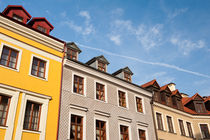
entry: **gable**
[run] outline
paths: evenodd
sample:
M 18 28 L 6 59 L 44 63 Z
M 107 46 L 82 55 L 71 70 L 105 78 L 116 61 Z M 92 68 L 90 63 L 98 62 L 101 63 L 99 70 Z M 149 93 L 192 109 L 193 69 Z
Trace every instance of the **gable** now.
M 199 101 L 203 101 L 203 99 L 199 96 L 197 96 L 193 99 Z

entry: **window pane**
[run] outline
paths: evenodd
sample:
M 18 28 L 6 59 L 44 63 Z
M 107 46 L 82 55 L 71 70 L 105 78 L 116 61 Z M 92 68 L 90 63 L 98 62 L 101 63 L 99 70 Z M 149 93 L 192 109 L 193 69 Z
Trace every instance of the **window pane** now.
M 82 134 L 83 130 L 82 132 L 83 126 L 83 121 L 82 123 L 83 117 L 75 115 L 71 115 L 71 123 L 70 136 L 70 140 L 82 140 L 82 136 L 83 136 Z
M 46 62 L 40 59 L 34 57 L 33 59 L 32 66 L 31 74 L 39 77 L 44 78 L 45 74 L 45 68 Z

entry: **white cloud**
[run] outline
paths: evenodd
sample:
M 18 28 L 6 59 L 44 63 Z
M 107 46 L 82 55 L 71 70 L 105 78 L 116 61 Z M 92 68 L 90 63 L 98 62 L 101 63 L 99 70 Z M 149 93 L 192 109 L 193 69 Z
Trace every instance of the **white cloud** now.
M 188 8 L 182 8 L 180 9 L 175 9 L 175 11 L 171 13 L 168 14 L 168 18 L 172 19 L 178 16 L 179 15 L 183 14 L 183 13 L 187 12 Z
M 110 38 L 110 40 L 114 42 L 116 45 L 120 45 L 121 43 L 120 35 L 111 35 Z
M 90 20 L 91 16 L 90 18 L 90 15 L 88 11 L 80 11 L 79 14 L 81 17 L 84 17 L 88 20 Z
M 205 42 L 203 40 L 199 40 L 194 42 L 190 40 L 185 39 L 181 39 L 178 37 L 172 37 L 170 40 L 171 43 L 176 46 L 181 50 L 184 55 L 187 55 L 192 51 L 196 49 L 200 49 L 205 47 Z
M 70 28 L 77 32 L 82 32 L 82 27 L 75 24 L 74 23 L 73 21 L 65 21 L 61 23 L 64 24 L 68 26 L 70 27 L 68 28 Z

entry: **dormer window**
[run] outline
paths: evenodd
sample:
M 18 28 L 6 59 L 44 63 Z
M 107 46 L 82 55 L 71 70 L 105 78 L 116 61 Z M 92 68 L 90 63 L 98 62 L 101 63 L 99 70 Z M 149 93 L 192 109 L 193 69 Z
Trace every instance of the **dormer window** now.
M 102 62 L 98 61 L 98 70 L 100 70 L 106 72 L 106 64 Z
M 74 50 L 68 48 L 67 50 L 68 54 L 67 52 L 67 57 L 68 59 L 77 60 L 77 52 Z
M 124 75 L 124 79 L 127 81 L 131 82 L 131 75 L 130 74 L 125 72 Z
M 197 113 L 205 113 L 205 111 L 204 104 L 202 103 L 196 103 L 195 106 L 196 104 Z
M 38 25 L 37 28 L 39 31 L 46 33 L 47 32 L 46 28 L 43 27 Z
M 13 14 L 12 18 L 20 22 L 23 22 L 23 17 L 19 16 L 15 14 Z

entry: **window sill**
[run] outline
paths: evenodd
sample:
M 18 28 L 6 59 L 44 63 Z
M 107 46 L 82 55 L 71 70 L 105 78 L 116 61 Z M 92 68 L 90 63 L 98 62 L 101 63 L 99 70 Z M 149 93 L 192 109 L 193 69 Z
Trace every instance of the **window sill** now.
M 49 81 L 45 78 L 38 77 L 30 74 L 28 75 L 35 78 L 37 78 L 44 81 Z
M 2 65 L 0 65 L 0 67 L 1 67 L 11 70 L 18 72 L 19 72 L 19 69 L 16 69 L 12 68 Z
M 136 111 L 138 114 L 145 115 L 145 113 L 144 112 L 140 112 Z
M 119 105 L 117 106 L 122 109 L 128 110 L 128 107 L 119 106 Z
M 7 129 L 9 127 L 7 126 L 1 126 L 0 124 L 0 129 Z
M 25 129 L 21 131 L 29 133 L 40 134 L 41 132 L 42 131 L 31 130 L 27 130 Z
M 168 130 L 168 133 L 176 135 L 178 134 L 174 132 L 169 132 Z
M 72 91 L 73 95 L 81 96 L 82 97 L 86 97 L 86 94 L 82 94 L 74 92 L 73 93 Z
M 100 100 L 98 99 L 94 99 L 97 101 L 103 103 L 109 103 L 106 101 Z

